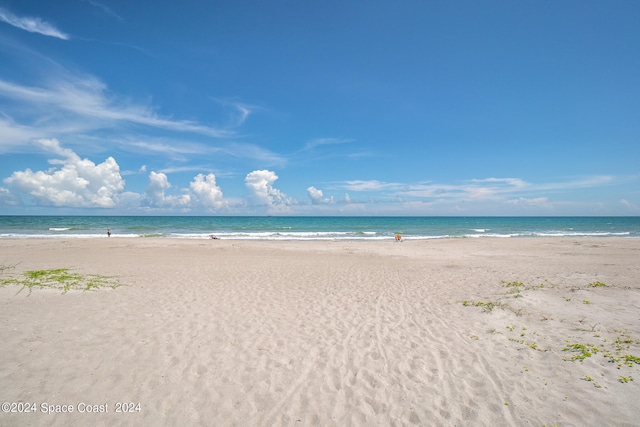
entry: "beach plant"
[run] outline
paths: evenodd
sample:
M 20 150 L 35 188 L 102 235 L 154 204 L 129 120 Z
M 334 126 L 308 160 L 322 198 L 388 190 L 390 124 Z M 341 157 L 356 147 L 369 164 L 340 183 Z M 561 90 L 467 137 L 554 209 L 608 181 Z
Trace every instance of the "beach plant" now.
M 593 383 L 594 387 L 598 388 L 602 388 L 602 385 L 595 381 L 594 378 L 589 375 L 586 375 L 582 378 L 585 380 Z
M 502 280 L 501 282 L 503 286 L 508 288 L 512 288 L 508 293 L 518 293 L 522 290 L 532 290 L 545 288 L 550 287 L 554 287 L 554 285 L 546 279 L 538 285 L 527 285 L 520 281 L 508 281 Z
M 635 364 L 640 364 L 640 357 L 635 356 L 628 354 L 624 354 L 626 355 L 622 355 L 624 362 L 627 366 L 631 367 Z
M 569 351 L 573 353 L 572 355 L 564 358 L 566 360 L 575 361 L 577 360 L 582 361 L 594 354 L 596 354 L 600 351 L 599 348 L 592 344 L 568 343 L 569 344 L 562 349 L 564 351 Z
M 617 365 L 617 369 L 621 369 L 623 365 L 622 365 L 620 357 L 608 351 L 603 352 L 603 357 L 605 357 L 611 363 L 616 363 Z
M 463 306 L 471 306 L 482 307 L 483 311 L 484 312 L 488 313 L 492 311 L 496 307 L 500 308 L 504 308 L 505 304 L 497 302 L 489 301 L 488 302 L 478 301 L 476 302 L 468 300 L 464 300 L 462 303 Z
M 524 283 L 517 281 L 513 281 L 509 282 L 505 281 L 502 281 L 505 287 L 511 287 L 518 288 L 526 286 L 524 284 Z
M 608 287 L 608 285 L 599 281 L 596 281 L 589 283 L 588 287 Z
M 602 343 L 599 345 L 568 340 L 562 350 L 566 354 L 562 357 L 565 361 L 582 362 L 587 359 L 599 355 L 611 363 L 615 363 L 617 369 L 636 369 L 640 362 L 640 357 L 635 355 L 633 350 L 640 346 L 640 340 L 633 339 L 627 330 L 614 329 L 617 335 L 607 337 L 601 335 L 607 332 L 607 328 L 598 322 L 589 321 L 588 317 L 584 317 L 577 322 L 589 326 L 585 329 L 577 329 L 590 333 Z M 466 300 L 462 301 L 463 306 L 472 307 L 480 307 L 485 312 L 490 313 L 496 308 L 501 308 L 512 311 L 517 317 L 523 314 L 523 308 L 514 308 L 512 305 L 499 301 L 509 297 L 516 298 L 523 296 L 526 291 L 556 286 L 546 281 L 537 286 L 529 286 L 519 281 L 501 281 L 505 289 L 503 296 L 496 301 L 488 301 Z M 531 332 L 524 327 L 516 333 L 514 324 L 508 324 L 504 327 L 515 334 L 507 334 L 507 339 L 519 346 L 542 352 L 554 351 L 553 349 L 540 347 L 536 341 L 529 339 L 531 334 L 539 336 L 535 331 Z M 625 383 L 633 381 L 633 377 L 627 373 L 616 377 L 618 382 Z M 582 379 L 590 382 L 597 388 L 604 388 L 592 377 L 586 374 Z M 589 288 L 606 287 L 611 287 L 604 283 L 596 281 L 588 284 Z M 580 301 L 586 305 L 592 305 L 591 300 L 584 299 Z M 585 290 L 584 284 L 582 287 L 572 288 L 571 291 Z M 572 300 L 571 296 L 567 295 L 562 297 L 568 302 Z M 496 329 L 491 329 L 487 332 L 494 334 L 499 333 Z M 545 316 L 541 316 L 543 321 L 550 320 Z M 528 372 L 530 368 L 526 367 L 521 372 Z
M 522 282 L 517 281 L 505 282 L 507 281 L 502 281 L 504 287 L 511 288 L 506 292 L 509 294 L 513 294 L 514 299 L 515 298 L 519 298 L 523 296 L 521 293 L 521 289 L 525 286 Z
M 542 348 L 538 346 L 536 342 L 533 341 L 529 342 L 523 339 L 509 338 L 509 342 L 510 341 L 521 344 L 533 350 L 544 352 L 548 351 L 548 349 Z
M 640 365 L 640 357 L 633 355 L 628 352 L 631 346 L 639 344 L 638 341 L 632 339 L 629 335 L 624 334 L 617 337 L 610 345 L 613 349 L 604 349 L 602 352 L 603 357 L 611 363 L 615 363 L 617 369 L 621 369 L 625 366 L 631 368 L 635 365 Z M 592 344 L 569 343 L 562 351 L 571 351 L 573 354 L 564 358 L 564 360 L 573 361 L 577 360 L 582 361 L 587 358 L 600 352 L 599 348 Z M 602 339 L 604 343 L 608 342 L 606 338 Z
M 99 289 L 104 287 L 108 287 L 114 289 L 122 285 L 112 277 L 94 274 L 89 274 L 85 275 L 72 271 L 68 268 L 56 268 L 58 269 L 38 270 L 25 271 L 21 277 L 12 277 L 0 281 L 0 286 L 15 285 L 21 286 L 19 293 L 25 288 L 29 289 L 29 294 L 35 288 L 48 288 L 61 290 L 63 294 L 71 290 L 79 290 L 86 291 Z
M 480 302 L 476 303 L 476 305 L 482 307 L 483 311 L 488 313 L 489 312 L 493 311 L 494 308 L 503 306 L 501 305 L 503 304 L 495 302 L 490 301 L 486 302 Z
M 555 285 L 547 280 L 546 278 L 539 286 L 538 284 L 538 288 L 555 287 Z
M 628 335 L 624 334 L 617 337 L 614 341 L 614 345 L 616 349 L 616 350 L 620 350 L 628 348 L 631 344 L 635 344 L 636 342 L 635 340 L 631 339 Z

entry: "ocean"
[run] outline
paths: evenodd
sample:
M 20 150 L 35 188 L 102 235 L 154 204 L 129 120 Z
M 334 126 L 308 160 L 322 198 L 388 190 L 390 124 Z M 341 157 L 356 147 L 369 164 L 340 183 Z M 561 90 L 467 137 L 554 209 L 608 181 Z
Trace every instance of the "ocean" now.
M 111 238 L 125 237 L 207 239 L 213 234 L 221 239 L 250 240 L 389 240 L 398 232 L 407 240 L 496 237 L 509 238 L 553 237 L 640 237 L 640 217 L 352 217 L 212 216 L 0 216 L 0 239 L 40 238 L 44 239 L 67 238 L 107 238 L 107 230 L 111 231 Z

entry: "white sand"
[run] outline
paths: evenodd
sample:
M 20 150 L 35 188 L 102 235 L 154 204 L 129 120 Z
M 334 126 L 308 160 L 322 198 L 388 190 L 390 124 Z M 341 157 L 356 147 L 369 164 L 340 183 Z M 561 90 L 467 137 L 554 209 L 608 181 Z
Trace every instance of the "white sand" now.
M 35 403 L 36 413 L 0 413 L 1 426 L 44 425 L 201 425 L 231 426 L 312 425 L 534 426 L 639 425 L 640 364 L 624 365 L 623 355 L 640 356 L 640 239 L 541 239 L 462 239 L 402 242 L 264 242 L 212 240 L 133 239 L 111 238 L 82 240 L 0 240 L 0 265 L 18 265 L 2 277 L 20 276 L 24 271 L 68 267 L 79 273 L 116 276 L 126 286 L 89 291 L 21 290 L 17 285 L 0 288 L 0 402 Z M 600 351 L 582 361 L 565 361 L 575 353 L 562 350 L 569 344 L 592 344 Z M 46 405 L 70 405 L 74 413 L 43 414 Z M 139 404 L 132 413 L 115 412 L 120 401 Z M 80 413 L 85 404 L 102 406 L 106 413 Z M 515 281 L 527 285 L 518 292 L 502 283 Z M 488 303 L 504 304 L 487 313 Z M 588 287 L 597 280 L 607 287 Z M 622 376 L 635 381 L 620 382 Z

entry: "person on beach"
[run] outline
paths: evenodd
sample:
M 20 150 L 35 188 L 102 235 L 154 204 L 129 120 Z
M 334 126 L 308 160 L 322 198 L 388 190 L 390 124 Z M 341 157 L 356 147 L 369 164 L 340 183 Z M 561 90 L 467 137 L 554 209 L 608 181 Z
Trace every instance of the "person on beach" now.
M 220 239 L 216 236 L 212 234 L 210 236 L 211 239 L 217 240 Z
M 395 241 L 397 242 L 401 242 L 402 240 L 402 236 L 398 233 L 396 234 L 395 235 Z
M 108 237 L 112 236 L 111 235 L 111 231 L 112 230 L 108 229 L 107 232 Z

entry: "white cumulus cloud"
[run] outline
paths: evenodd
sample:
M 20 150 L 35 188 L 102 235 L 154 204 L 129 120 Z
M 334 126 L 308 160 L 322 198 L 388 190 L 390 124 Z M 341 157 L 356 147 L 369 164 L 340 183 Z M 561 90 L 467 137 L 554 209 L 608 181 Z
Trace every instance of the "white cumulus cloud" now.
M 223 194 L 220 188 L 216 183 L 216 179 L 215 174 L 211 173 L 207 175 L 200 174 L 196 175 L 190 185 L 190 189 L 193 194 L 196 201 L 206 208 L 218 208 L 224 206 Z
M 119 166 L 113 157 L 107 158 L 104 162 L 97 164 L 88 159 L 82 159 L 70 149 L 62 148 L 56 139 L 45 139 L 37 141 L 40 146 L 50 152 L 63 158 L 48 161 L 53 165 L 59 165 L 46 171 L 39 171 L 35 172 L 30 169 L 15 172 L 3 181 L 14 190 L 34 199 L 37 204 L 46 205 L 76 207 L 99 207 L 106 208 L 113 207 L 117 204 L 119 195 L 123 191 L 125 183 L 121 176 Z
M 312 202 L 312 204 L 326 204 L 333 203 L 333 197 L 328 198 L 324 198 L 324 195 L 322 190 L 318 189 L 313 186 L 311 186 L 307 188 L 307 192 Z
M 250 191 L 257 204 L 264 205 L 272 207 L 276 206 L 287 205 L 291 204 L 291 199 L 279 190 L 273 187 L 273 185 L 278 178 L 275 172 L 267 170 L 256 170 L 245 176 L 245 185 Z
M 167 175 L 163 173 L 158 173 L 152 170 L 149 175 L 149 182 L 145 191 L 145 195 L 150 205 L 155 206 L 160 206 L 164 204 L 166 198 L 165 191 L 170 188 L 171 188 L 171 184 L 169 183 Z
M 177 195 L 167 195 L 165 191 L 173 187 L 169 182 L 166 174 L 159 172 L 152 171 L 149 175 L 149 182 L 146 189 L 144 199 L 148 206 L 155 208 L 188 208 L 191 202 L 191 198 L 189 194 Z

